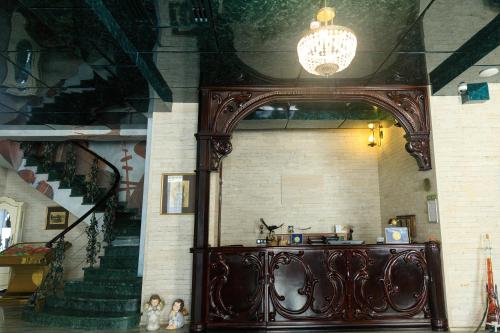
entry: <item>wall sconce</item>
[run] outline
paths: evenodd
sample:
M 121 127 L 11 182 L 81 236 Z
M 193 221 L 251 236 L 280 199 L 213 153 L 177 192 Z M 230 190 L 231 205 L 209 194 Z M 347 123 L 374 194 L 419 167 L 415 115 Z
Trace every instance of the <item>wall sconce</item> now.
M 378 146 L 380 147 L 382 142 L 383 136 L 382 126 L 380 122 L 376 124 L 372 123 L 368 123 L 368 128 L 370 129 L 370 133 L 368 137 L 368 146 L 373 147 Z

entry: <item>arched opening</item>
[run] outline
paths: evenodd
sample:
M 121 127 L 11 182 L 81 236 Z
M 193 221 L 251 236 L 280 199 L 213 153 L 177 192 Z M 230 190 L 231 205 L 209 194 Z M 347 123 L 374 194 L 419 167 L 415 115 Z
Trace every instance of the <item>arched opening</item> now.
M 277 87 L 259 88 L 236 87 L 232 88 L 202 88 L 198 128 L 197 187 L 193 257 L 193 330 L 224 327 L 287 327 L 292 320 L 297 325 L 307 327 L 318 325 L 350 327 L 360 325 L 371 327 L 389 325 L 395 320 L 409 327 L 431 327 L 438 330 L 447 328 L 439 249 L 437 243 L 431 242 L 417 244 L 381 246 L 374 251 L 367 248 L 312 248 L 248 247 L 251 241 L 235 243 L 246 246 L 213 247 L 222 229 L 214 230 L 216 199 L 217 177 L 223 169 L 221 161 L 233 151 L 233 143 L 238 144 L 238 127 L 248 126 L 254 112 L 266 113 L 272 108 L 279 112 L 280 105 L 286 105 L 286 121 L 288 125 L 299 109 L 310 103 L 334 103 L 344 111 L 353 105 L 362 105 L 378 112 L 382 110 L 393 117 L 398 125 L 399 136 L 405 136 L 399 142 L 416 161 L 420 171 L 431 170 L 429 138 L 430 128 L 426 87 L 356 88 L 305 88 Z M 315 184 L 325 186 L 325 179 L 308 173 L 301 182 L 312 185 L 307 190 L 301 185 L 287 192 L 308 200 L 314 193 Z M 245 153 L 247 160 L 261 160 L 265 155 L 265 144 Z M 236 298 L 245 298 L 239 303 L 228 306 L 227 294 L 234 298 L 234 292 L 243 293 Z M 290 183 L 281 175 L 280 200 L 284 199 L 282 187 L 292 186 L 294 174 Z M 390 285 L 397 285 L 406 294 L 393 298 Z M 324 304 L 315 303 L 317 292 L 326 294 L 328 302 Z M 236 275 L 244 271 L 250 282 L 241 285 Z M 382 217 L 380 213 L 378 232 L 382 229 Z M 280 294 L 283 289 L 292 292 L 287 296 Z M 392 274 L 400 271 L 416 273 L 410 274 Z M 324 140 L 312 140 L 314 145 L 332 138 Z M 293 205 L 294 199 L 292 194 L 287 200 Z M 376 134 L 366 127 L 365 134 Z M 286 269 L 292 264 L 300 269 Z M 377 118 L 377 130 L 382 119 Z M 254 184 L 257 174 L 249 181 Z M 358 202 L 351 197 L 345 201 Z M 362 118 L 348 121 L 367 121 Z M 256 233 L 243 231 L 247 236 Z M 379 284 L 382 275 L 385 284 Z M 322 156 L 329 154 L 324 148 Z M 377 304 L 373 304 L 373 297 L 377 298 Z M 328 277 L 325 283 L 320 276 Z M 305 215 L 295 221 L 305 220 Z M 239 207 L 238 214 L 245 214 Z M 339 218 L 349 219 L 347 214 Z M 251 152 L 259 152 L 253 157 Z

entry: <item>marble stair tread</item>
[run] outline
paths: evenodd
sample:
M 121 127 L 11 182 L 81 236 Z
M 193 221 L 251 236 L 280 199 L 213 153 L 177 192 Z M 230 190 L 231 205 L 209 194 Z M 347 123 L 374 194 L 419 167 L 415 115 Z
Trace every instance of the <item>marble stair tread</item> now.
M 141 297 L 142 279 L 138 278 L 134 281 L 93 281 L 75 280 L 66 282 L 64 288 L 64 296 L 83 297 L 89 297 L 98 298 L 100 297 L 118 299 L 126 299 L 136 297 Z
M 112 246 L 139 246 L 140 242 L 140 237 L 136 236 L 117 236 L 112 242 Z
M 106 312 L 115 313 L 119 312 L 124 313 L 137 313 L 140 309 L 140 296 L 133 298 L 98 298 L 81 296 L 67 295 L 62 296 L 50 296 L 46 299 L 45 306 L 46 309 L 64 309 L 91 312 Z
M 122 256 L 138 256 L 139 254 L 139 246 L 133 245 L 135 246 L 105 246 L 105 256 L 119 257 Z
M 89 313 L 80 311 L 76 311 L 73 313 L 62 308 L 60 311 L 50 311 L 36 312 L 32 310 L 27 310 L 23 311 L 22 318 L 27 321 L 43 325 L 85 329 L 126 329 L 138 326 L 140 321 L 140 313 L 135 313 L 131 314 L 125 313 L 121 314 L 117 313 L 116 314 L 103 312 L 99 313 Z
M 93 267 L 84 268 L 84 281 L 111 281 L 115 280 L 122 281 L 134 281 L 137 277 L 137 269 L 132 269 L 128 268 L 124 269 L 123 268 L 119 269 L 109 268 Z
M 101 256 L 100 259 L 100 267 L 103 268 L 126 268 L 135 269 L 136 271 L 138 264 L 138 256 Z

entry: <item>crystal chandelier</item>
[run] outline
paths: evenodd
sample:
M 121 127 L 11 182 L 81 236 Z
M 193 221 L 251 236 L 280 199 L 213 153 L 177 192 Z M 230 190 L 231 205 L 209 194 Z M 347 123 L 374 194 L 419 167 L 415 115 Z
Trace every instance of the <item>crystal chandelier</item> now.
M 315 75 L 328 76 L 341 71 L 348 67 L 356 54 L 357 40 L 355 34 L 348 28 L 341 26 L 333 25 L 332 22 L 335 15 L 335 9 L 330 7 L 324 7 L 318 12 L 316 21 L 311 22 L 310 29 L 301 39 L 298 43 L 297 49 L 299 61 L 305 70 L 310 73 Z

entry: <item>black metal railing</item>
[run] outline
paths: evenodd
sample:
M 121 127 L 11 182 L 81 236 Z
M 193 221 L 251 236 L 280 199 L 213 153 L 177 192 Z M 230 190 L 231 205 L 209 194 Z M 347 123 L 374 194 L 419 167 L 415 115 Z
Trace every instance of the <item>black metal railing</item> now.
M 71 143 L 93 156 L 96 160 L 97 159 L 102 162 L 107 166 L 112 169 L 114 174 L 114 178 L 110 188 L 105 195 L 100 198 L 95 205 L 91 208 L 74 222 L 48 242 L 46 243 L 47 247 L 52 247 L 55 242 L 66 234 L 82 222 L 96 210 L 104 205 L 108 199 L 110 199 L 115 193 L 120 181 L 120 174 L 117 168 L 112 164 L 102 157 L 96 154 L 90 150 L 86 147 L 76 142 Z

